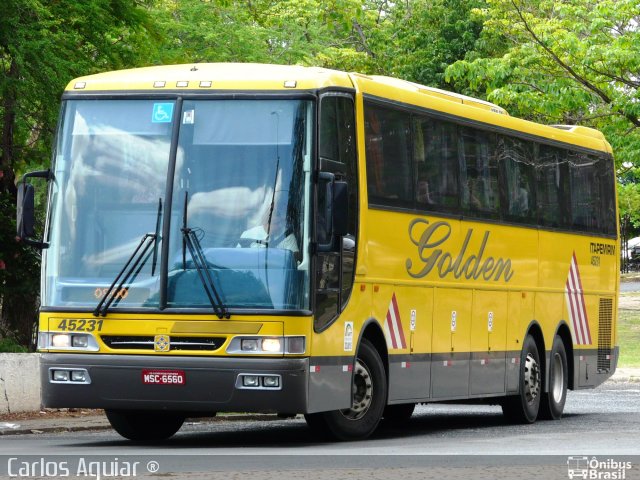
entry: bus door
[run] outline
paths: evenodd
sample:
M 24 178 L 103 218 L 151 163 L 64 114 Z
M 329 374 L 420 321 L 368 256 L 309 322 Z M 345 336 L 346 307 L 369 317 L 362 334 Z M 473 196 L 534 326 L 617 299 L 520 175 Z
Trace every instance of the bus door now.
M 358 189 L 355 120 L 353 95 L 342 92 L 329 92 L 322 95 L 320 100 L 318 154 L 318 179 L 315 190 L 315 231 L 314 280 L 314 333 L 311 354 L 312 371 L 309 387 L 309 412 L 346 408 L 350 406 L 352 381 L 351 374 L 357 347 L 353 327 L 356 318 L 348 312 L 358 310 L 353 307 L 343 314 L 348 305 L 354 282 L 358 217 Z M 346 224 L 345 231 L 337 233 L 332 230 L 332 221 L 325 216 L 330 210 Z M 350 328 L 354 344 L 347 349 L 347 332 Z

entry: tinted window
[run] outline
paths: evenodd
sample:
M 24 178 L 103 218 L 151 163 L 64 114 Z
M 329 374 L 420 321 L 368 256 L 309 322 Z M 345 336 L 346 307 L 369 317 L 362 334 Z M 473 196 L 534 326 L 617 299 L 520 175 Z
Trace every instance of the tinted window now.
M 496 154 L 500 171 L 501 196 L 502 212 L 505 219 L 522 223 L 536 224 L 536 200 L 535 167 L 531 142 L 499 135 L 496 147 Z
M 417 180 L 415 190 L 417 207 L 446 212 L 455 212 L 459 206 L 459 161 L 457 135 L 457 129 L 455 124 L 432 119 L 428 117 L 416 116 L 414 120 L 414 156 L 416 164 Z
M 463 209 L 479 216 L 494 218 L 498 217 L 499 198 L 496 151 L 495 146 L 495 135 L 471 128 L 461 126 L 459 133 L 460 152 L 463 156 L 461 164 L 462 179 L 461 188 L 462 197 L 461 201 Z
M 401 206 L 413 206 L 413 173 L 411 164 L 409 115 L 404 112 L 372 106 L 367 106 L 365 110 L 365 127 L 367 168 L 369 199 L 372 203 Z
M 539 221 L 542 226 L 557 227 L 564 227 L 570 225 L 570 221 L 568 213 L 566 194 L 569 193 L 568 168 L 566 157 L 566 151 L 553 147 L 542 145 L 538 147 L 537 170 L 537 193 Z

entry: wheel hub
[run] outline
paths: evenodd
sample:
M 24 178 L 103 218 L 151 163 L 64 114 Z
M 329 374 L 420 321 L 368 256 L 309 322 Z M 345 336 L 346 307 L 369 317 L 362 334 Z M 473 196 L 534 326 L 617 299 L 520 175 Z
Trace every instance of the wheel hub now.
M 564 390 L 564 368 L 561 355 L 556 352 L 552 360 L 553 378 L 553 383 L 551 387 L 551 391 L 553 399 L 555 403 L 559 403 L 562 399 L 563 394 Z
M 525 362 L 524 387 L 524 392 L 528 403 L 533 403 L 540 393 L 540 368 L 539 364 L 531 353 L 528 353 Z
M 371 404 L 373 396 L 373 384 L 370 371 L 366 365 L 359 360 L 356 360 L 353 377 L 352 394 L 352 405 L 350 409 L 346 409 L 341 411 L 344 416 L 351 420 L 357 420 L 363 417 L 368 410 Z

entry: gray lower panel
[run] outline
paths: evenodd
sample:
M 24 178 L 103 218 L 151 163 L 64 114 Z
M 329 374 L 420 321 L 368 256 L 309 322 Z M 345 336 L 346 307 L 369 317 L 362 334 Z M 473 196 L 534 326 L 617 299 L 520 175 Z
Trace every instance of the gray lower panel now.
M 470 355 L 468 352 L 464 354 L 441 354 L 432 356 L 431 375 L 431 386 L 432 398 L 436 399 L 443 398 L 465 398 L 469 396 Z
M 505 374 L 506 370 L 505 361 L 505 352 L 488 352 L 486 353 L 472 353 L 471 359 L 470 386 L 470 395 L 494 394 L 505 393 Z
M 613 375 L 616 370 L 620 348 L 616 347 L 611 350 L 607 369 L 598 369 L 598 349 L 580 350 L 574 351 L 574 383 L 575 389 L 593 388 L 601 384 Z
M 420 354 L 418 355 L 394 355 L 389 357 L 389 403 L 396 401 L 403 400 L 424 399 L 429 397 L 430 382 L 431 356 L 427 354 Z
M 307 413 L 313 413 L 323 411 L 342 409 L 348 408 L 352 406 L 352 391 L 353 357 L 313 357 L 310 359 L 309 374 L 309 401 Z
M 307 408 L 307 390 L 309 366 L 308 359 L 229 358 L 125 355 L 98 355 L 42 354 L 41 362 L 42 401 L 45 407 L 61 408 L 66 407 L 119 409 L 153 409 L 207 412 L 228 411 L 305 413 Z M 237 376 L 243 373 L 281 375 L 281 389 L 236 389 Z M 146 369 L 157 370 L 184 370 L 186 380 L 184 385 L 149 385 L 142 382 L 142 371 Z M 82 368 L 87 370 L 91 379 L 91 384 L 51 383 L 49 369 L 54 368 Z

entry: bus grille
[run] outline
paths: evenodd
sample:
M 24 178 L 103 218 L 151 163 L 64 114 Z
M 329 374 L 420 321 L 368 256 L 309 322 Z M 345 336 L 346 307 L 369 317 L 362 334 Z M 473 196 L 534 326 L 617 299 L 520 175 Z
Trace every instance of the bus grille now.
M 226 337 L 174 337 L 172 336 L 170 340 L 170 351 L 214 351 L 220 348 L 224 344 Z M 121 349 L 154 350 L 154 336 L 102 336 L 101 339 L 110 349 Z
M 612 335 L 611 328 L 612 330 L 613 304 L 612 299 L 601 298 L 599 305 L 599 327 L 598 342 L 597 365 L 597 369 L 599 373 L 606 373 L 610 371 L 611 365 L 611 359 L 612 343 L 611 339 Z

